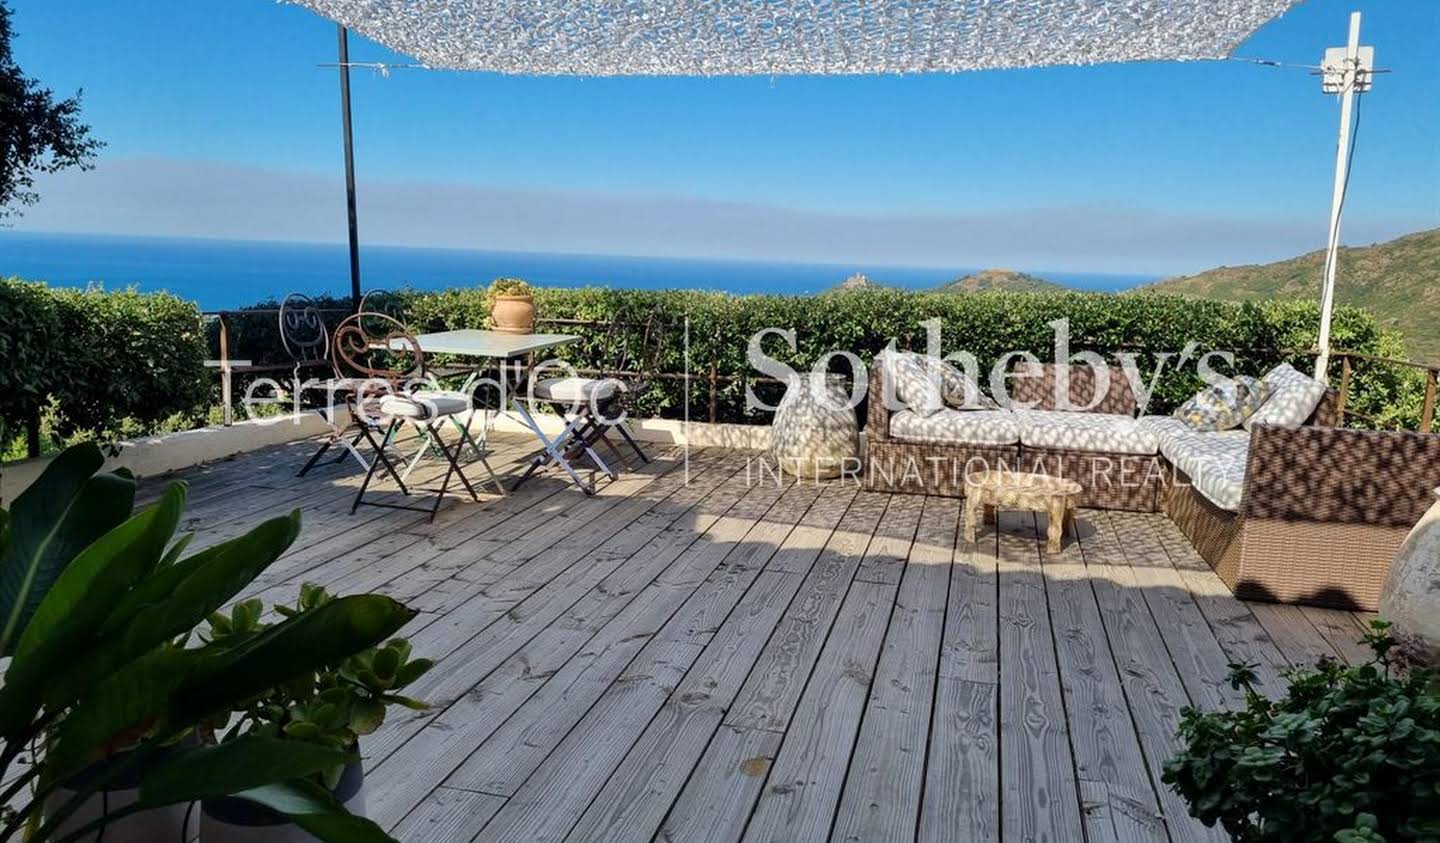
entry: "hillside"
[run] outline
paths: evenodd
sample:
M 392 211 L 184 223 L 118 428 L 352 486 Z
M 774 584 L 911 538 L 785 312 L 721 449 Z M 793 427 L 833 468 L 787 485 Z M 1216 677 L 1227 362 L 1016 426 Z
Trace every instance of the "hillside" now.
M 874 281 L 862 273 L 855 273 L 825 292 L 840 293 L 863 290 L 887 289 L 886 285 Z
M 1336 302 L 1360 306 L 1373 312 L 1383 327 L 1401 330 L 1414 357 L 1429 361 L 1440 360 L 1440 329 L 1435 315 L 1440 312 L 1440 229 L 1431 229 L 1370 246 L 1341 249 L 1337 271 Z M 1195 275 L 1164 280 L 1146 288 L 1154 291 L 1228 300 L 1283 298 L 1319 298 L 1324 256 L 1323 250 L 1270 264 L 1217 268 Z
M 937 288 L 938 292 L 972 293 L 997 290 L 1015 292 L 1029 292 L 1042 293 L 1067 291 L 1067 287 L 1019 271 L 1004 269 L 986 269 L 950 282 Z

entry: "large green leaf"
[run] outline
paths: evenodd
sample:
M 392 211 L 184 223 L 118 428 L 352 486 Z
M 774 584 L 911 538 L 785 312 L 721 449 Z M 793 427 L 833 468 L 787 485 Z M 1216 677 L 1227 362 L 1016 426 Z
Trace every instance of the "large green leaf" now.
M 344 765 L 355 760 L 355 756 L 339 750 L 303 741 L 249 735 L 219 744 L 186 749 L 147 775 L 141 786 L 141 800 L 155 806 L 233 795 L 263 786 L 300 778 Z
M 288 817 L 298 826 L 327 843 L 396 843 L 393 839 L 372 821 L 349 813 L 338 802 L 335 797 L 319 785 L 308 781 L 291 781 L 252 789 L 236 794 L 240 798 L 257 803 Z
M 156 643 L 188 630 L 224 604 L 276 560 L 293 542 L 301 529 L 299 509 L 288 515 L 267 520 L 243 535 L 200 551 L 186 559 L 164 566 L 121 598 L 114 606 L 102 626 L 102 635 L 113 635 L 125 631 L 126 637 L 141 643 Z
M 68 702 L 90 687 L 71 687 L 64 682 L 97 646 L 93 638 L 116 597 L 155 567 L 177 525 L 184 502 L 184 485 L 174 484 L 159 503 L 110 530 L 79 553 L 56 580 L 23 633 L 0 691 L 0 734 L 13 737 L 33 720 L 43 699 Z M 99 681 L 105 674 L 91 676 L 90 683 Z M 60 698 L 59 690 L 71 695 Z
M 64 704 L 84 694 L 91 687 L 136 658 L 180 634 L 185 633 L 228 600 L 285 551 L 300 530 L 298 510 L 289 516 L 268 520 L 246 534 L 195 554 L 190 558 L 158 570 L 119 600 L 100 629 L 100 636 L 84 653 L 51 676 L 45 687 L 45 700 L 52 704 Z
M 170 695 L 201 656 L 200 651 L 165 647 L 151 651 L 108 677 L 70 709 L 54 729 L 54 736 L 48 747 L 46 760 L 54 777 L 63 777 L 79 769 L 92 758 L 96 750 L 111 742 L 118 735 L 157 719 L 165 711 Z
M 54 654 L 58 648 L 77 645 L 94 634 L 112 611 L 116 599 L 127 592 L 155 569 L 178 525 L 185 504 L 186 492 L 184 483 L 173 483 L 167 488 L 160 501 L 110 531 L 83 550 L 59 576 L 34 613 L 15 650 L 15 665 L 22 666 L 43 648 Z
M 175 694 L 171 711 L 179 724 L 189 723 L 308 672 L 320 666 L 334 664 L 359 651 L 378 644 L 403 627 L 416 613 L 385 595 L 364 594 L 338 598 L 308 612 L 286 620 L 228 650 L 206 659 Z
M 135 488 L 134 480 L 126 472 L 95 476 L 104 459 L 94 442 L 71 447 L 52 460 L 37 480 L 16 498 L 9 515 L 9 540 L 0 559 L 0 649 L 0 654 L 7 655 L 57 576 L 82 549 L 126 519 L 131 513 Z

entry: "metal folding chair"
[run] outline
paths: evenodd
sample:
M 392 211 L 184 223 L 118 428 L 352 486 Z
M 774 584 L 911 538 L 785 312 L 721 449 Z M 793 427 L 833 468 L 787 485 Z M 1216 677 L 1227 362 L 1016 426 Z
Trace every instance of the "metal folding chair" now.
M 357 448 L 363 437 L 361 429 L 363 422 L 353 410 L 353 384 L 336 373 L 330 359 L 330 335 L 319 309 L 309 297 L 299 293 L 291 293 L 282 301 L 279 311 L 279 328 L 282 347 L 293 363 L 291 385 L 302 402 L 306 392 L 325 392 L 326 398 L 315 410 L 330 429 L 329 435 L 298 472 L 296 476 L 305 476 L 332 447 L 339 446 L 342 452 L 334 462 L 343 461 L 347 455 L 354 457 L 362 469 L 369 470 L 370 464 Z M 302 371 L 323 367 L 329 370 L 323 380 L 302 379 Z M 349 411 L 348 421 L 343 425 L 337 421 L 337 407 L 333 401 L 338 396 Z
M 333 361 L 343 373 L 362 382 L 355 392 L 355 410 L 366 419 L 360 431 L 375 452 L 350 512 L 367 505 L 424 512 L 433 520 L 453 478 L 457 478 L 474 501 L 479 498 L 458 460 L 467 441 L 475 445 L 465 434 L 451 449 L 442 438 L 441 429 L 446 420 L 471 411 L 471 400 L 467 394 L 434 389 L 414 389 L 427 381 L 423 351 L 409 330 L 399 321 L 382 313 L 362 312 L 347 318 L 334 331 Z M 434 448 L 448 464 L 438 489 L 426 489 L 406 485 L 406 478 L 399 473 L 384 447 L 407 424 L 423 438 L 422 455 Z M 377 469 L 381 464 L 396 481 L 402 494 L 408 496 L 415 491 L 434 491 L 434 502 L 428 507 L 364 500 Z M 479 459 L 497 489 L 502 487 L 483 453 Z M 373 432 L 382 430 L 383 438 L 377 442 Z
M 625 420 L 653 378 L 661 346 L 660 322 L 652 314 L 641 325 L 637 337 L 634 324 L 615 321 L 610 324 L 602 349 L 615 349 L 614 356 L 607 368 L 601 369 L 595 377 L 571 377 L 542 379 L 534 384 L 533 393 L 537 402 L 550 405 L 566 422 L 565 430 L 533 458 L 526 471 L 515 483 L 516 487 L 545 467 L 559 463 L 575 476 L 568 462 L 584 456 L 598 469 L 612 479 L 619 475 L 598 455 L 596 446 L 602 443 L 620 458 L 620 450 L 605 436 L 612 430 L 618 432 L 643 463 L 649 460 Z

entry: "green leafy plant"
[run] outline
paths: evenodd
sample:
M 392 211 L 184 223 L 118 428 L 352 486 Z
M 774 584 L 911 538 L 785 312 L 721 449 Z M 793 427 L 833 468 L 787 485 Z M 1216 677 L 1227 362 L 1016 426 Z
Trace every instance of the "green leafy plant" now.
M 380 646 L 367 648 L 298 676 L 244 702 L 235 712 L 238 716 L 223 739 L 230 740 L 247 735 L 305 741 L 343 752 L 355 752 L 360 738 L 374 732 L 383 724 L 388 706 L 395 705 L 423 711 L 427 705 L 399 693 L 422 676 L 434 665 L 429 659 L 412 659 L 410 643 L 397 637 Z M 259 599 L 238 602 L 229 615 L 218 613 L 211 615 L 208 640 L 220 647 L 232 646 L 262 633 L 271 626 L 262 622 L 263 607 Z M 334 598 L 319 585 L 304 583 L 295 606 L 275 605 L 276 612 L 287 619 L 301 618 L 332 603 Z M 341 764 L 319 773 L 317 780 L 333 789 L 344 770 Z
M 1369 663 L 1349 668 L 1329 659 L 1312 668 L 1291 671 L 1287 697 L 1272 701 L 1256 690 L 1254 665 L 1232 664 L 1232 685 L 1245 691 L 1246 707 L 1236 711 L 1207 712 L 1186 708 L 1178 732 L 1186 747 L 1166 763 L 1162 779 L 1186 800 L 1192 814 L 1210 827 L 1218 822 L 1236 841 L 1432 841 L 1440 839 L 1440 674 L 1426 668 L 1399 673 L 1391 656 L 1396 643 L 1386 622 L 1376 620 L 1363 640 L 1375 654 Z
M 488 287 L 487 296 L 492 303 L 495 298 L 505 296 L 532 296 L 535 290 L 529 283 L 522 279 L 509 277 L 501 277 L 493 280 Z
M 313 777 L 350 761 L 354 755 L 331 746 L 252 733 L 213 746 L 194 741 L 198 728 L 241 704 L 379 645 L 413 617 L 413 611 L 382 595 L 356 595 L 325 600 L 306 611 L 225 642 L 191 641 L 193 629 L 234 597 L 288 548 L 299 532 L 299 511 L 263 522 L 242 536 L 188 554 L 189 536 L 175 536 L 185 502 L 185 484 L 171 483 L 155 504 L 134 512 L 135 479 L 123 471 L 100 474 L 104 459 L 97 445 L 67 448 L 0 516 L 0 652 L 12 657 L 0 688 L 0 770 L 13 772 L 0 792 L 0 839 L 10 839 L 23 827 L 32 841 L 73 841 L 96 831 L 100 824 L 138 811 L 199 799 L 233 795 L 263 804 L 326 840 L 388 841 L 374 823 L 350 816 Z M 143 771 L 139 801 L 81 829 L 62 832 L 66 822 L 89 797 L 133 771 Z M 103 760 L 102 772 L 68 788 L 77 772 Z M 64 789 L 74 794 L 44 807 Z

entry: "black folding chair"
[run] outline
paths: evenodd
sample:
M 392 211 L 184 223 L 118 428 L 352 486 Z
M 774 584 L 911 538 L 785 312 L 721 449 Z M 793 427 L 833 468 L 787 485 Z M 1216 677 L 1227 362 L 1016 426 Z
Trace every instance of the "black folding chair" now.
M 445 420 L 471 411 L 471 398 L 463 393 L 421 388 L 427 380 L 423 350 L 404 324 L 385 314 L 363 311 L 345 319 L 334 331 L 333 359 L 340 373 L 360 382 L 355 391 L 355 409 L 366 421 L 360 431 L 375 453 L 351 509 L 352 515 L 362 504 L 424 512 L 433 520 L 453 478 L 457 478 L 474 501 L 479 498 L 458 460 L 467 437 L 463 436 L 451 450 L 439 433 Z M 414 427 L 426 443 L 422 448 L 438 450 L 448 466 L 438 489 L 408 488 L 383 447 L 406 425 Z M 364 498 L 379 465 L 383 465 L 397 483 L 402 494 L 408 496 L 414 491 L 434 491 L 434 500 L 430 508 L 368 500 Z M 493 471 L 482 456 L 481 461 L 494 479 Z M 377 442 L 374 431 L 383 431 L 383 437 Z
M 650 462 L 626 421 L 655 376 L 662 344 L 661 322 L 653 314 L 638 325 L 612 320 L 602 348 L 615 350 L 612 360 L 593 377 L 542 378 L 533 385 L 534 400 L 550 405 L 567 423 L 556 444 L 567 460 L 585 456 L 602 472 L 613 479 L 618 475 L 598 455 L 596 445 L 603 444 L 618 457 L 623 458 L 618 448 L 606 436 L 612 430 L 618 433 L 642 462 Z M 516 487 L 541 469 L 556 461 L 549 452 L 535 455 L 524 475 L 515 482 Z
M 296 476 L 305 476 L 333 446 L 338 446 L 343 450 L 334 462 L 343 461 L 347 454 L 354 457 L 363 469 L 369 470 L 370 464 L 357 448 L 363 435 L 360 428 L 362 424 L 353 410 L 353 384 L 336 374 L 330 358 L 330 335 L 319 309 L 309 297 L 299 293 L 291 293 L 283 300 L 279 310 L 279 328 L 282 347 L 293 363 L 291 387 L 301 400 L 306 392 L 324 392 L 325 398 L 316 411 L 330 429 L 330 434 L 298 472 Z M 343 426 L 338 422 L 336 398 L 350 411 L 348 421 Z M 323 368 L 325 372 L 322 379 L 302 378 L 302 371 Z

